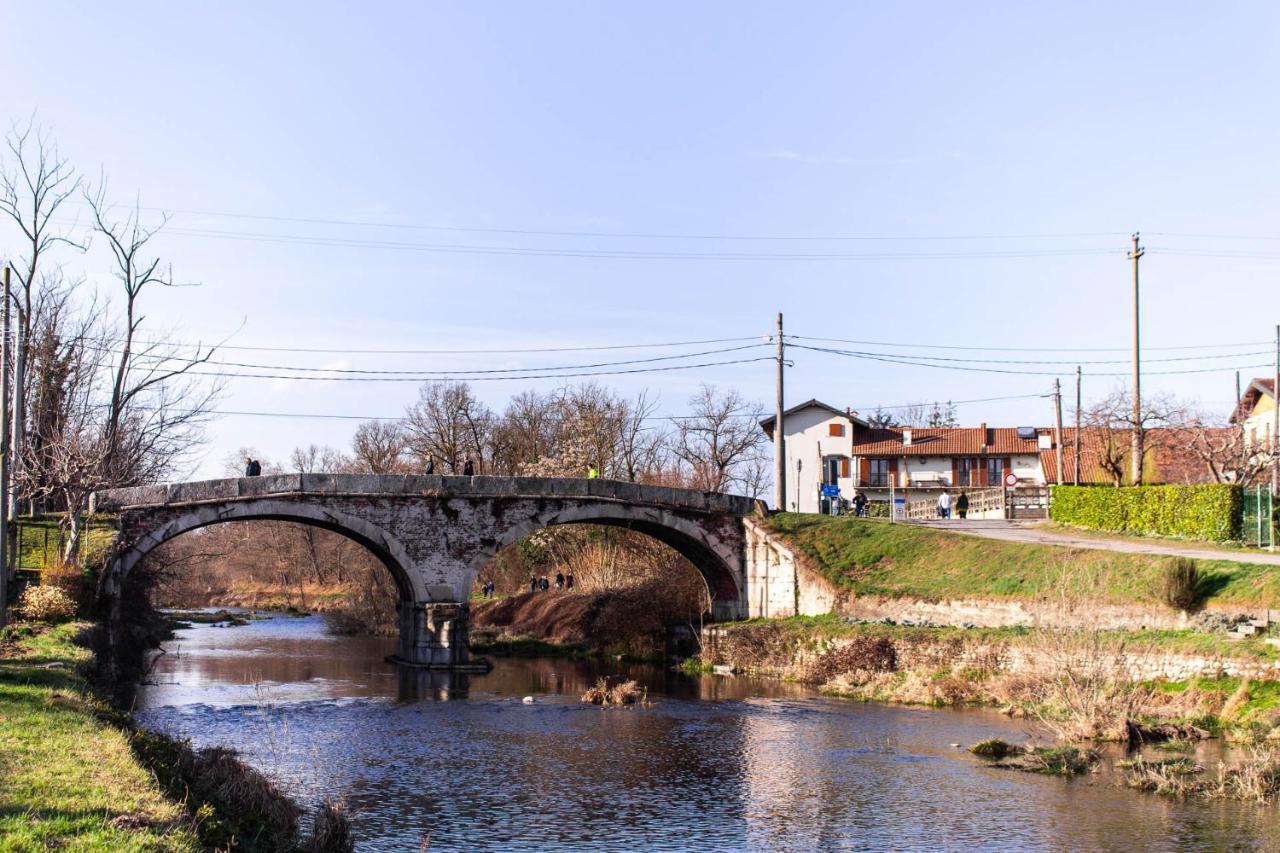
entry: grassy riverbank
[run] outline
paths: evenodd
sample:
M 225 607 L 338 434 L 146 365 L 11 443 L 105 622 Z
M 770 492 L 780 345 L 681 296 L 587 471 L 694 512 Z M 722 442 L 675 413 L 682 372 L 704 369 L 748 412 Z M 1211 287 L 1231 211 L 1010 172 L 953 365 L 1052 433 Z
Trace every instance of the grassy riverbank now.
M 183 851 L 203 849 L 182 807 L 165 796 L 152 775 L 134 757 L 126 732 L 107 721 L 114 713 L 94 696 L 79 669 L 91 660 L 90 652 L 72 642 L 76 634 L 88 626 L 73 622 L 24 636 L 21 627 L 0 654 L 0 850 L 41 850 L 59 848 L 98 851 Z
M 703 650 L 702 664 L 731 664 L 745 671 L 810 683 L 829 695 L 860 700 L 938 706 L 981 705 L 999 707 L 1014 715 L 1037 717 L 1092 736 L 1112 737 L 1122 732 L 1126 722 L 1195 722 L 1215 732 L 1246 739 L 1280 736 L 1280 681 L 1219 675 L 1170 679 L 1151 675 L 1150 670 L 1177 665 L 1185 658 L 1214 670 L 1213 661 L 1251 666 L 1273 672 L 1277 649 L 1258 640 L 1231 642 L 1215 635 L 1186 631 L 1115 631 L 929 627 L 849 622 L 836 616 L 744 621 L 721 626 L 714 645 Z
M 932 600 L 970 598 L 1042 599 L 1068 597 L 1115 604 L 1149 603 L 1169 557 L 984 539 L 920 527 L 868 519 L 779 512 L 766 521 L 771 531 L 791 545 L 805 565 L 840 588 L 856 594 Z M 1280 607 L 1280 571 L 1276 567 L 1223 560 L 1197 560 L 1203 578 L 1201 593 L 1206 604 Z

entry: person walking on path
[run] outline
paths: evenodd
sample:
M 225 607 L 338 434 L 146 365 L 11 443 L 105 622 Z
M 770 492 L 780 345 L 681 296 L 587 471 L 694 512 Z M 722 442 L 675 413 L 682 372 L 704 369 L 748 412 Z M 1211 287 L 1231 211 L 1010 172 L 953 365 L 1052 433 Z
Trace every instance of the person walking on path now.
M 547 577 L 543 576 L 539 582 L 539 587 L 540 591 L 544 592 L 548 591 L 550 586 Z
M 865 494 L 861 492 L 856 492 L 853 502 L 856 517 L 865 517 L 867 514 L 867 499 Z
M 537 592 L 539 587 L 538 580 L 535 576 L 531 574 L 529 584 L 531 593 Z
M 969 506 L 969 501 L 966 493 L 962 492 L 958 498 L 955 505 L 958 516 L 961 520 L 966 519 Z
M 950 518 L 951 498 L 947 491 L 943 491 L 940 495 L 937 504 L 938 517 L 943 520 Z
M 571 570 L 566 576 L 565 581 L 565 586 L 567 591 L 571 591 L 574 586 L 574 576 Z
M 565 577 L 563 573 L 558 571 L 555 580 L 555 585 L 557 590 L 563 590 L 565 585 Z
M 467 455 L 464 462 L 463 471 L 463 476 L 474 476 L 474 463 L 470 455 Z

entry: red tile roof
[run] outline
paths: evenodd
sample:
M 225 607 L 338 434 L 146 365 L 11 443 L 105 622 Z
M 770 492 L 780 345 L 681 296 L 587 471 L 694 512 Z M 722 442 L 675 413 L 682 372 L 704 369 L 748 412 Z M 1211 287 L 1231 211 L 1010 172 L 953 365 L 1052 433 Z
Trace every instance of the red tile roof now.
M 1039 452 L 1038 438 L 1021 439 L 1016 428 L 957 427 L 953 428 L 901 428 L 860 431 L 855 433 L 852 454 L 858 456 L 999 456 L 1015 454 L 1034 454 Z M 912 432 L 912 441 L 909 446 L 905 444 L 905 431 Z M 1051 434 L 1051 430 L 1038 429 L 1036 433 L 1047 432 Z

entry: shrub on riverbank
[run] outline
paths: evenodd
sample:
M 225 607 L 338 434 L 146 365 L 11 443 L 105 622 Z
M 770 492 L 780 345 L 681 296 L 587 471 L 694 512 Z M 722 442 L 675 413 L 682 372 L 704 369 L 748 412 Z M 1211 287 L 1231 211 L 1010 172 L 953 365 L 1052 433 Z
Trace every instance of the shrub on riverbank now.
M 55 623 L 65 622 L 75 616 L 76 604 L 60 587 L 48 585 L 29 586 L 24 592 L 19 603 L 19 610 L 25 619 L 36 622 Z

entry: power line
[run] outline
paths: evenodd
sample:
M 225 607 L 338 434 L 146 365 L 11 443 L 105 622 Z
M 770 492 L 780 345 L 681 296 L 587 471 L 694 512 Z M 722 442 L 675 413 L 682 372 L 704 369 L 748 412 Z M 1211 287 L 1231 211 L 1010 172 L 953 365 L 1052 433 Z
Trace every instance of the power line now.
M 973 372 L 1020 375 L 1049 376 L 1058 376 L 1059 372 L 1045 371 L 1017 370 L 1004 368 L 978 367 L 949 363 L 938 363 L 914 360 L 920 358 L 904 354 L 900 355 L 873 353 L 806 346 L 793 343 L 795 348 L 862 359 L 902 365 Z M 1180 375 L 1263 368 L 1271 365 L 1236 365 L 1168 371 L 1148 371 L 1146 375 Z M 1094 377 L 1117 377 L 1130 375 L 1122 372 L 1091 372 L 1083 375 Z
M 191 364 L 205 364 L 250 369 L 350 375 L 373 375 L 420 376 L 427 373 L 437 372 L 470 376 L 592 369 L 676 360 L 754 349 L 770 345 L 764 342 L 745 345 L 639 359 L 582 364 L 518 368 L 466 369 L 437 370 L 427 369 L 402 370 L 306 367 L 235 362 L 146 353 L 133 353 L 132 357 L 162 362 L 175 361 Z M 99 348 L 99 350 L 121 354 L 114 350 Z
M 888 347 L 998 352 L 1128 352 L 1130 348 L 1124 347 L 1071 348 L 1039 347 L 1012 347 L 961 345 L 948 345 L 921 343 L 909 343 L 788 335 L 787 339 Z M 1184 351 L 1210 349 L 1225 349 L 1267 345 L 1271 341 L 1256 341 L 1225 344 L 1188 345 L 1153 347 L 1143 347 L 1144 351 Z
M 345 349 L 228 345 L 206 345 L 198 343 L 190 343 L 144 340 L 136 341 L 145 345 L 171 346 L 187 348 L 211 348 L 233 351 L 276 352 L 346 355 L 372 354 L 377 355 L 509 355 L 600 351 L 634 349 L 653 349 L 762 340 L 760 335 L 672 342 L 559 347 L 493 349 Z
M 1115 254 L 1118 250 L 1111 248 L 1042 249 L 924 252 L 813 253 L 793 252 L 786 253 L 661 251 L 541 248 L 516 246 L 485 246 L 465 244 L 423 243 L 336 238 L 170 227 L 158 233 L 163 234 L 259 242 L 344 248 L 357 248 L 469 255 L 639 260 L 779 261 L 845 261 L 986 259 L 1003 258 L 1031 258 Z
M 562 237 L 764 242 L 771 241 L 841 242 L 846 241 L 960 241 L 1034 239 L 1070 239 L 1124 236 L 1128 231 L 947 235 L 746 235 L 693 233 L 566 230 L 481 226 L 463 226 L 354 220 L 334 218 L 300 217 L 146 206 L 137 209 L 154 212 L 260 221 L 454 233 L 485 233 L 530 236 L 555 236 Z
M 534 375 L 466 376 L 450 373 L 406 377 L 376 376 L 372 377 L 324 376 L 226 372 L 189 370 L 182 372 L 182 376 L 202 376 L 233 379 L 262 379 L 329 382 L 446 382 L 464 378 L 468 381 L 517 381 L 543 379 L 556 379 L 653 373 L 743 364 L 772 360 L 771 356 L 659 367 L 638 368 L 623 370 L 591 371 Z

